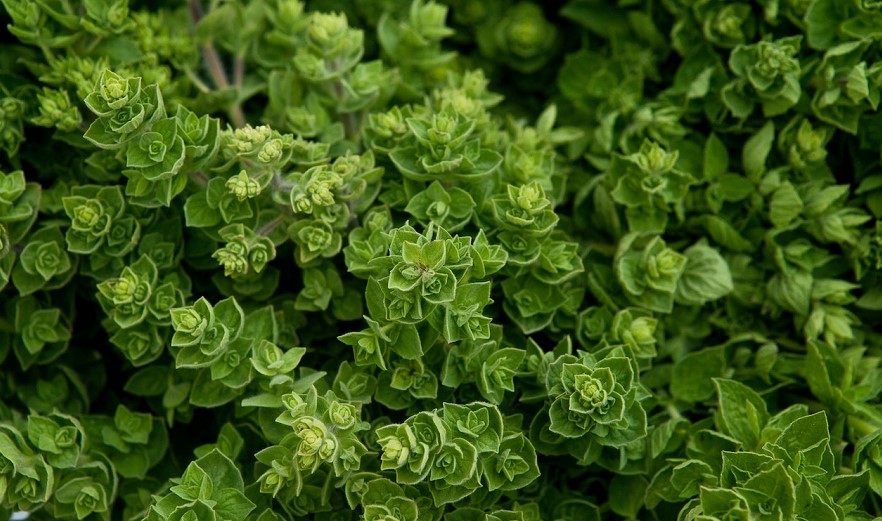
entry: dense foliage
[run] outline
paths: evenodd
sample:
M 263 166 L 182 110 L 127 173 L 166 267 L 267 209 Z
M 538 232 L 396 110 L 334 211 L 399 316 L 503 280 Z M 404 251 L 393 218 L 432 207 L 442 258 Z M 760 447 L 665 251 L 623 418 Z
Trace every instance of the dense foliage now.
M 882 2 L 875 0 L 578 0 L 565 1 L 433 0 L 0 0 L 0 352 L 0 520 L 26 510 L 34 520 L 261 521 L 598 521 L 602 519 L 863 521 L 882 513 L 882 129 Z

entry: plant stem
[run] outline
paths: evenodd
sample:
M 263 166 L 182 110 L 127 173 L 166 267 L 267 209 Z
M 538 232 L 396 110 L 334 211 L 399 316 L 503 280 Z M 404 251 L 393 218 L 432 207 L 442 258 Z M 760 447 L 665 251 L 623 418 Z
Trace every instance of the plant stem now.
M 202 44 L 201 48 L 204 63 L 210 74 L 217 89 L 222 90 L 231 86 L 217 50 L 211 42 Z M 238 100 L 228 110 L 228 114 L 232 122 L 235 127 L 243 127 L 246 123 L 245 115 Z M 194 28 L 203 16 L 202 9 L 199 0 L 190 0 L 189 5 L 191 17 Z
M 269 235 L 272 231 L 280 225 L 285 222 L 287 215 L 281 214 L 273 219 L 269 221 L 256 230 L 254 234 L 261 236 L 265 236 Z
M 89 44 L 86 49 L 85 53 L 88 54 L 92 53 L 103 41 L 105 39 L 101 36 L 95 36 L 94 38 Z
M 51 61 L 55 60 L 55 55 L 53 51 L 48 47 L 44 45 L 39 46 L 47 61 Z
M 357 117 L 357 114 L 350 112 L 348 113 L 340 114 L 345 131 L 346 137 L 352 141 L 357 142 L 359 133 L 359 125 Z
M 215 47 L 211 44 L 204 44 L 202 47 L 203 57 L 210 74 L 216 86 L 220 89 L 224 89 L 230 86 L 229 81 L 226 76 L 226 73 L 222 66 L 220 58 Z
M 186 67 L 184 71 L 190 80 L 196 87 L 199 90 L 204 93 L 210 93 L 212 89 L 190 68 Z
M 295 183 L 289 183 L 284 181 L 281 176 L 279 172 L 275 172 L 271 181 L 271 185 L 275 190 L 286 193 L 291 191 L 291 190 L 295 185 Z
M 234 63 L 234 86 L 237 88 L 241 88 L 243 83 L 244 77 L 245 64 L 243 56 L 236 56 Z
M 850 428 L 860 434 L 860 438 L 876 432 L 879 428 L 856 416 L 850 415 L 847 419 Z
M 201 171 L 193 171 L 188 174 L 189 179 L 201 187 L 206 187 L 208 184 L 208 177 Z

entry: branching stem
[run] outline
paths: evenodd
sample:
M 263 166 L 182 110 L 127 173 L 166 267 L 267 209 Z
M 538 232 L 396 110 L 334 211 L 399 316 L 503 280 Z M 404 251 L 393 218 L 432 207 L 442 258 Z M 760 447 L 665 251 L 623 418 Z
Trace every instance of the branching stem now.
M 261 236 L 267 236 L 280 225 L 284 223 L 287 219 L 287 215 L 281 214 L 273 219 L 269 221 L 256 230 L 254 234 Z
M 203 61 L 217 89 L 221 90 L 229 88 L 231 85 L 216 48 L 212 43 L 208 42 L 201 45 Z M 238 128 L 244 127 L 246 123 L 245 116 L 240 103 L 237 100 L 228 110 L 228 114 L 234 126 Z M 194 27 L 196 26 L 203 16 L 201 5 L 199 0 L 190 0 L 189 5 L 192 22 Z M 244 62 L 242 68 L 244 75 Z

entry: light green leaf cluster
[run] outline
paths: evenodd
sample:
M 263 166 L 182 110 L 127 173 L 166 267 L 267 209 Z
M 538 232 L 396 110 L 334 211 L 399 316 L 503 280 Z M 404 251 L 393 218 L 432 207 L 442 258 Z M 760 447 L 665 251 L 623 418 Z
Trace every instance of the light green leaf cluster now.
M 516 489 L 527 485 L 538 477 L 535 451 L 527 438 L 521 433 L 505 435 L 502 415 L 496 407 L 478 402 L 464 405 L 446 404 L 441 411 L 420 413 L 407 419 L 404 423 L 387 425 L 376 430 L 381 449 L 381 470 L 395 470 L 397 483 L 412 485 L 427 481 L 436 506 L 458 501 L 483 487 L 490 491 Z
M 170 309 L 171 324 L 175 332 L 171 340 L 176 368 L 201 369 L 196 377 L 198 382 L 191 393 L 190 402 L 204 406 L 218 406 L 235 398 L 252 379 L 252 368 L 249 362 L 255 338 L 244 335 L 249 332 L 245 327 L 245 314 L 235 299 L 231 297 L 212 305 L 202 297 L 192 306 Z
M 215 251 L 212 255 L 224 269 L 224 275 L 234 278 L 246 277 L 253 272 L 259 275 L 267 265 L 276 255 L 275 246 L 273 242 L 265 236 L 257 235 L 251 230 L 240 224 L 230 224 L 220 229 L 219 234 L 227 243 L 221 248 Z
M 65 236 L 68 252 L 91 255 L 90 264 L 94 269 L 112 262 L 111 258 L 119 258 L 133 250 L 137 243 L 141 230 L 140 223 L 132 214 L 127 214 L 125 199 L 119 187 L 100 187 L 96 185 L 84 185 L 71 189 L 71 194 L 62 199 L 63 208 L 71 222 Z
M 534 72 L 544 66 L 553 54 L 554 49 L 558 44 L 557 28 L 546 19 L 539 5 L 528 2 L 520 2 L 513 6 L 497 23 L 476 32 L 476 39 L 481 53 L 500 61 L 516 70 L 526 73 Z
M 416 398 L 436 397 L 437 379 L 431 372 L 422 377 L 421 357 L 434 341 L 427 342 L 424 349 L 419 326 L 426 325 L 449 341 L 489 339 L 491 319 L 481 312 L 490 302 L 490 283 L 478 280 L 501 268 L 504 261 L 491 264 L 485 262 L 482 253 L 470 239 L 451 235 L 446 230 L 430 225 L 422 235 L 408 225 L 376 237 L 377 244 L 385 244 L 380 251 L 368 251 L 376 256 L 364 262 L 365 270 L 370 273 L 366 298 L 370 317 L 364 317 L 370 327 L 362 331 L 341 335 L 340 340 L 354 348 L 356 365 L 374 364 L 381 368 L 387 367 L 391 356 L 401 359 L 415 379 L 399 380 L 391 375 L 390 384 L 392 389 L 407 390 Z
M 635 377 L 635 363 L 621 348 L 612 348 L 598 358 L 587 356 L 579 359 L 572 355 L 561 356 L 549 365 L 545 383 L 550 401 L 547 411 L 548 424 L 545 428 L 557 438 L 553 443 L 563 444 L 567 451 L 583 465 L 591 464 L 599 456 L 600 446 L 621 447 L 646 436 L 647 422 L 646 413 L 640 402 L 645 395 Z M 542 428 L 538 419 L 533 422 L 536 428 Z M 566 438 L 578 441 L 567 442 Z
M 686 505 L 681 513 L 684 519 L 724 519 L 728 516 L 756 516 L 769 515 L 787 519 L 809 515 L 822 519 L 839 519 L 859 508 L 862 492 L 868 480 L 867 473 L 836 476 L 835 458 L 831 445 L 826 415 L 822 411 L 810 414 L 805 406 L 795 405 L 770 417 L 763 399 L 752 390 L 732 380 L 715 379 L 720 406 L 720 429 L 739 443 L 743 450 L 722 452 L 722 465 L 692 460 L 669 470 L 672 483 L 691 483 L 691 488 L 701 484 L 699 496 Z
M 745 118 L 752 112 L 757 98 L 765 116 L 776 116 L 785 112 L 798 102 L 801 94 L 799 61 L 794 57 L 800 49 L 802 36 L 795 36 L 773 41 L 763 41 L 749 45 L 742 45 L 733 50 L 729 60 L 729 66 L 737 78 L 726 86 L 721 92 L 726 106 L 736 117 Z M 754 92 L 746 92 L 750 89 Z
M 86 105 L 97 117 L 83 136 L 101 149 L 125 151 L 125 175 L 129 180 L 125 192 L 137 204 L 150 207 L 159 205 L 168 206 L 173 198 L 180 194 L 186 186 L 186 177 L 178 175 L 183 167 L 197 168 L 214 154 L 218 147 L 218 122 L 205 116 L 201 118 L 181 107 L 174 117 L 167 117 L 161 92 L 157 84 L 143 86 L 141 77 L 126 78 L 106 69 L 101 74 L 92 90 L 85 98 Z
M 258 479 L 260 492 L 271 495 L 287 503 L 304 493 L 304 489 L 321 467 L 327 466 L 337 478 L 345 478 L 360 470 L 362 458 L 368 453 L 367 447 L 360 441 L 358 433 L 370 428 L 369 424 L 361 419 L 360 404 L 337 398 L 332 391 L 319 396 L 314 386 L 304 393 L 292 392 L 281 397 L 284 410 L 274 421 L 287 427 L 286 432 L 277 444 L 262 450 L 254 456 L 264 469 Z M 329 469 L 320 471 L 331 476 Z
M 673 210 L 677 210 L 677 215 L 682 215 L 682 201 L 695 179 L 685 172 L 677 168 L 678 151 L 668 152 L 656 142 L 645 141 L 637 152 L 626 156 L 613 155 L 607 175 L 610 188 L 610 195 L 615 202 L 626 207 L 626 216 L 630 230 L 649 233 L 663 231 L 668 221 L 668 214 Z
M 667 247 L 663 240 L 658 236 L 650 237 L 631 234 L 621 241 L 615 264 L 616 275 L 627 296 L 634 304 L 659 312 L 670 312 L 673 308 L 674 295 L 677 290 L 681 275 L 683 274 L 688 261 L 687 257 Z
M 174 520 L 214 521 L 220 520 L 244 521 L 256 505 L 246 497 L 244 490 L 245 486 L 239 470 L 231 460 L 216 449 L 189 464 L 181 478 L 173 479 L 168 494 L 160 498 L 152 505 L 145 519 L 149 521 Z

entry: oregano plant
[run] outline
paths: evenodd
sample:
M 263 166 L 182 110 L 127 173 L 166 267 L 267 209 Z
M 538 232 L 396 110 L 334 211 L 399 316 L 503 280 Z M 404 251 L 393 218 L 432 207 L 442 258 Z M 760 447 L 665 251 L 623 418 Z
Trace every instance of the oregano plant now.
M 0 519 L 103 521 L 733 521 L 869 521 L 882 518 L 882 2 L 875 0 L 156 0 L 0 0 Z

